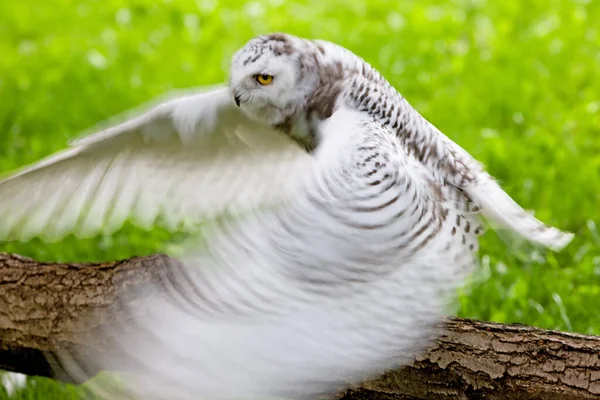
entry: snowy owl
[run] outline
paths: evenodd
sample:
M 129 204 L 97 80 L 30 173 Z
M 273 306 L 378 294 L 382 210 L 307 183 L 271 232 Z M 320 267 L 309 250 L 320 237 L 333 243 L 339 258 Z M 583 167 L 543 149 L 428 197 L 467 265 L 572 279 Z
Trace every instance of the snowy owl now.
M 483 220 L 557 252 L 570 242 L 572 234 L 545 225 L 521 208 L 468 153 L 428 122 L 370 65 L 352 52 L 333 43 L 277 33 L 254 37 L 232 57 L 228 84 L 173 96 L 119 123 L 73 141 L 68 149 L 10 175 L 0 183 L 0 239 L 26 240 L 38 236 L 46 240 L 58 240 L 71 233 L 81 237 L 117 231 L 128 219 L 143 227 L 161 225 L 174 230 L 199 231 L 205 238 L 200 245 L 193 241 L 176 258 L 167 295 L 144 298 L 148 311 L 134 321 L 127 333 L 115 329 L 109 332 L 120 352 L 137 360 L 132 377 L 123 383 L 135 394 L 148 399 L 205 399 L 311 398 L 336 391 L 343 386 L 408 362 L 435 336 L 434 326 L 447 311 L 453 294 L 473 269 Z M 111 355 L 103 359 L 87 360 L 90 364 L 111 365 Z

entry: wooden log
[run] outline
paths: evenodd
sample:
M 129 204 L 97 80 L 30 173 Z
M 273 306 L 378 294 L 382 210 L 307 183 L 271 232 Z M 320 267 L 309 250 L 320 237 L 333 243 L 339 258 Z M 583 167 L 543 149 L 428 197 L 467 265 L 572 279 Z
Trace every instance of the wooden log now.
M 600 398 L 600 337 L 553 331 L 515 324 L 511 325 L 449 317 L 444 323 L 444 331 L 435 344 L 410 366 L 390 371 L 375 379 L 353 386 L 339 396 L 342 400 L 463 399 L 556 399 L 567 400 Z M 120 323 L 128 318 L 116 298 L 123 299 L 134 287 L 151 282 L 153 288 L 161 288 L 160 284 L 176 261 L 162 255 L 132 258 L 120 261 L 94 264 L 43 263 L 17 255 L 0 253 L 0 369 L 68 381 L 73 378 L 62 371 L 53 354 L 66 351 L 86 355 L 110 351 L 110 338 L 103 336 L 103 326 Z M 86 371 L 91 377 L 99 371 Z

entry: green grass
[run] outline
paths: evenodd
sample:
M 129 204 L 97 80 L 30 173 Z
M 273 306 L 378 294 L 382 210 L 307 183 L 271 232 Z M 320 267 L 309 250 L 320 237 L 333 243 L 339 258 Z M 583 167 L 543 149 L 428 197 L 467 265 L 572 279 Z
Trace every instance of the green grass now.
M 272 0 L 268 2 L 165 0 L 26 0 L 0 3 L 0 172 L 10 170 L 63 148 L 67 140 L 99 122 L 173 89 L 220 82 L 225 79 L 230 56 L 252 36 L 274 30 L 334 41 L 359 54 L 383 73 L 425 117 L 483 162 L 517 201 L 548 223 L 576 233 L 576 239 L 563 253 L 549 253 L 509 241 L 492 231 L 482 239 L 480 278 L 461 299 L 460 315 L 487 320 L 522 323 L 555 329 L 600 334 L 600 116 L 600 27 L 600 1 L 588 0 L 474 1 L 456 0 L 439 5 L 435 0 L 353 2 L 346 0 L 291 2 Z M 155 252 L 171 237 L 164 231 L 146 232 L 129 227 L 113 236 L 79 241 L 69 238 L 53 245 L 40 242 L 0 244 L 0 250 L 16 252 L 44 260 L 106 260 Z M 67 399 L 79 393 L 71 387 L 35 379 L 14 397 L 20 399 Z
M 0 386 L 0 399 L 21 400 L 79 400 L 81 399 L 90 400 L 94 399 L 92 393 L 86 390 L 85 387 L 80 387 L 72 385 L 63 384 L 59 384 L 49 379 L 37 377 L 28 377 L 27 382 L 25 387 L 14 391 L 10 397 L 1 384 Z

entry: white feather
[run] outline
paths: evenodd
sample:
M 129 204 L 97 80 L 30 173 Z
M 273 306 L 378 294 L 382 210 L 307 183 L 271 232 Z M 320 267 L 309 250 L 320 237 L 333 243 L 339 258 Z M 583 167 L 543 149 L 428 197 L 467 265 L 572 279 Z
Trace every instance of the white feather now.
M 53 241 L 71 232 L 84 236 L 117 230 L 128 217 L 146 228 L 160 221 L 167 227 L 192 229 L 209 216 L 261 208 L 260 212 L 206 225 L 207 243 L 190 242 L 179 257 L 183 264 L 165 270 L 168 277 L 155 292 L 151 284 L 126 293 L 121 304 L 131 317 L 124 327 L 106 327 L 117 351 L 82 360 L 101 367 L 117 364 L 122 355 L 138 361 L 135 377 L 123 383 L 146 399 L 253 398 L 276 396 L 302 397 L 331 392 L 348 383 L 405 363 L 437 334 L 434 326 L 447 311 L 451 295 L 473 269 L 477 240 L 478 213 L 470 204 L 480 205 L 482 214 L 535 242 L 560 250 L 572 236 L 547 227 L 525 212 L 487 175 L 479 175 L 479 163 L 423 119 L 378 75 L 357 83 L 365 95 L 353 94 L 355 99 L 376 93 L 385 95 L 383 102 L 368 98 L 369 109 L 385 113 L 387 122 L 364 111 L 367 105 L 347 107 L 340 94 L 330 119 L 296 122 L 302 138 L 314 128 L 321 140 L 313 155 L 306 153 L 284 133 L 265 126 L 283 122 L 301 107 L 322 78 L 299 69 L 297 44 L 303 52 L 309 44 L 296 38 L 275 36 L 271 43 L 261 39 L 241 51 L 234 59 L 230 81 L 234 86 L 173 98 L 117 125 L 74 141 L 71 148 L 40 162 L 0 182 L 0 238 L 25 239 L 38 235 Z M 323 47 L 306 60 L 305 68 L 322 53 L 355 71 L 368 71 L 369 67 L 347 50 L 318 41 Z M 265 70 L 277 76 L 272 85 L 260 88 L 252 75 Z M 412 134 L 403 145 L 393 130 L 398 121 Z M 476 174 L 475 184 L 461 188 L 463 171 Z M 239 108 L 234 105 L 231 90 L 244 100 Z M 422 160 L 408 149 L 421 146 Z M 459 164 L 461 169 L 451 177 L 452 167 Z M 141 302 L 146 313 L 136 313 Z M 266 208 L 286 201 L 284 207 Z
M 163 225 L 171 229 L 196 229 L 203 220 L 225 212 L 237 213 L 285 201 L 313 160 L 288 137 L 272 129 L 250 120 L 236 107 L 227 88 L 220 88 L 170 99 L 135 117 L 117 125 L 71 142 L 72 147 L 13 174 L 0 182 L 0 233 L 3 240 L 25 240 L 41 235 L 47 241 L 58 240 L 70 233 L 85 237 L 101 233 L 113 233 L 129 218 L 142 227 L 150 228 L 162 218 Z
M 493 223 L 499 224 L 501 228 L 508 228 L 524 238 L 532 242 L 549 248 L 555 251 L 560 251 L 571 241 L 574 235 L 568 232 L 564 232 L 554 227 L 547 226 L 543 223 L 527 212 L 506 193 L 488 174 L 482 173 L 477 179 L 475 183 L 465 188 L 465 191 L 473 202 L 480 206 L 482 214 Z
M 132 357 L 137 366 L 123 384 L 141 399 L 253 399 L 278 397 L 305 398 L 323 393 L 330 394 L 348 384 L 407 362 L 436 334 L 434 325 L 448 309 L 448 297 L 470 271 L 472 255 L 453 235 L 454 246 L 446 246 L 455 215 L 452 210 L 442 233 L 418 251 L 411 247 L 410 239 L 420 218 L 418 214 L 407 213 L 391 222 L 389 227 L 373 230 L 354 226 L 365 221 L 357 214 L 347 213 L 349 226 L 322 210 L 330 208 L 344 212 L 348 205 L 361 204 L 359 199 L 371 189 L 361 175 L 371 167 L 357 167 L 357 162 L 367 156 L 356 149 L 365 144 L 378 144 L 377 152 L 388 160 L 385 172 L 394 172 L 408 180 L 419 194 L 416 205 L 411 200 L 413 191 L 405 192 L 401 185 L 389 190 L 401 198 L 393 207 L 394 211 L 427 203 L 433 191 L 423 178 L 431 177 L 426 169 L 400 149 L 391 133 L 359 113 L 341 109 L 320 127 L 323 141 L 315 156 L 319 168 L 312 171 L 315 175 L 286 207 L 264 211 L 218 225 L 207 225 L 208 242 L 202 250 L 191 244 L 178 258 L 184 262 L 165 269 L 169 276 L 157 291 L 146 296 L 129 290 L 122 303 L 132 320 L 108 332 L 117 350 L 86 361 L 97 366 L 114 365 L 122 357 Z M 339 178 L 346 182 L 329 193 L 318 191 Z M 389 219 L 389 211 L 369 213 L 374 220 Z M 389 251 L 399 244 L 408 245 L 406 251 Z M 145 311 L 142 315 L 135 311 L 141 301 Z M 358 256 L 370 259 L 358 263 L 354 261 Z M 293 232 L 288 232 L 283 225 L 293 225 Z M 118 398 L 106 387 L 111 399 Z M 396 242 L 404 234 L 407 242 Z

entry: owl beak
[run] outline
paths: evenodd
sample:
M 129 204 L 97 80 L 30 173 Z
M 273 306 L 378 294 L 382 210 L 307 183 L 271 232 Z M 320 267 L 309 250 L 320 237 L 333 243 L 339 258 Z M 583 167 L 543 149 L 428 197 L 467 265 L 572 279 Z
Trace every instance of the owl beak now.
M 238 107 L 240 107 L 241 99 L 239 94 L 235 94 L 234 97 L 235 102 Z
M 231 94 L 233 97 L 237 106 L 240 107 L 241 101 L 241 96 L 239 92 L 236 87 L 231 87 Z

